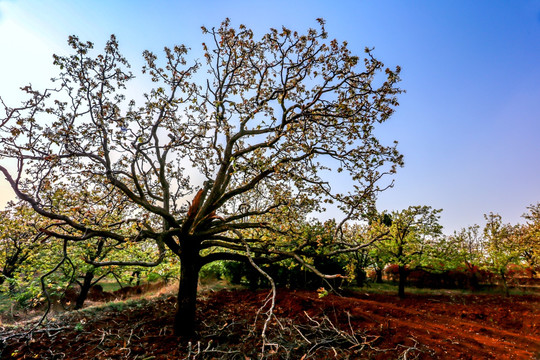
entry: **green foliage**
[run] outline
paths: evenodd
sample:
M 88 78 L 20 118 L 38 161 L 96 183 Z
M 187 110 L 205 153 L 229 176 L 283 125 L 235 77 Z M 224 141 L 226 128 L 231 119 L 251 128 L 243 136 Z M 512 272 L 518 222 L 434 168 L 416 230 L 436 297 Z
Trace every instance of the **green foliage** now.
M 7 281 L 11 290 L 18 285 L 16 279 L 21 277 L 25 272 L 32 271 L 32 266 L 29 265 L 39 252 L 46 247 L 49 239 L 40 229 L 47 227 L 47 222 L 36 214 L 30 207 L 23 203 L 19 203 L 9 202 L 4 210 L 0 212 L 0 292 L 3 283 Z
M 451 268 L 458 268 L 462 266 L 469 268 L 476 266 L 480 266 L 484 260 L 484 241 L 478 225 L 473 225 L 458 231 L 448 238 L 448 248 L 444 255 L 447 262 L 452 264 Z
M 327 291 L 324 287 L 320 287 L 322 288 L 317 289 L 318 296 L 319 298 L 323 298 L 329 295 L 328 289 Z
M 428 206 L 412 206 L 404 210 L 392 212 L 389 216 L 391 219 L 390 226 L 386 225 L 385 222 L 378 222 L 371 225 L 375 228 L 382 227 L 383 231 L 387 231 L 387 235 L 380 241 L 376 243 L 371 254 L 379 259 L 380 264 L 397 264 L 401 266 L 407 266 L 411 268 L 428 265 L 432 260 L 433 248 L 437 242 L 441 233 L 442 227 L 438 222 L 440 210 L 433 209 Z M 388 217 L 383 215 L 383 219 Z
M 227 263 L 233 263 L 235 262 L 216 261 L 205 265 L 200 269 L 199 275 L 201 279 L 221 279 L 225 277 L 232 277 L 227 272 Z M 239 283 L 239 280 L 235 279 L 234 283 Z
M 75 324 L 74 329 L 75 331 L 80 332 L 84 331 L 84 326 L 81 322 Z
M 148 273 L 147 278 L 149 282 L 153 282 L 158 280 L 162 278 L 162 276 L 158 273 L 152 271 Z
M 507 276 L 509 265 L 518 261 L 520 257 L 520 253 L 518 245 L 515 239 L 515 228 L 508 224 L 503 224 L 501 216 L 497 214 L 490 213 L 489 215 L 484 215 L 486 222 L 484 229 L 484 236 L 486 240 L 486 244 L 487 264 L 490 270 L 500 275 L 506 294 L 509 295 L 507 280 Z
M 523 260 L 531 269 L 535 273 L 540 273 L 540 202 L 527 207 L 528 212 L 521 216 L 526 220 L 525 224 L 516 226 L 515 231 L 515 240 L 521 256 Z
M 497 214 L 490 213 L 489 215 L 485 215 L 486 223 L 484 230 L 484 236 L 486 240 L 486 250 L 488 257 L 488 262 L 493 270 L 498 273 L 506 273 L 509 264 L 518 260 L 519 258 L 519 250 L 516 243 L 513 238 L 514 232 L 514 228 L 509 224 L 503 224 L 501 216 Z
M 381 227 L 386 234 L 382 240 L 375 245 L 372 255 L 378 262 L 377 266 L 384 264 L 394 264 L 398 267 L 399 279 L 399 293 L 400 297 L 404 297 L 405 280 L 408 272 L 415 268 L 432 265 L 433 261 L 434 247 L 438 243 L 438 238 L 441 234 L 442 227 L 438 222 L 440 210 L 433 209 L 428 206 L 412 206 L 402 211 L 395 211 L 390 215 L 391 223 L 386 216 L 379 216 L 380 221 L 374 221 L 371 226 L 376 229 Z M 386 225 L 390 222 L 390 226 Z
M 121 312 L 128 308 L 137 306 L 138 302 L 134 300 L 130 300 L 126 301 L 112 301 L 105 304 L 104 304 L 102 308 L 107 311 L 110 311 Z

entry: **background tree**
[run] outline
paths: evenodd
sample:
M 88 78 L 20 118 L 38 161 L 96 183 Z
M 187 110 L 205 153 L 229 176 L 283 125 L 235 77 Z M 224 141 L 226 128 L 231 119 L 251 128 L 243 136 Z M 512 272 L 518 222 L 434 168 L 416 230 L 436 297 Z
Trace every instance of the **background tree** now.
M 75 309 L 82 308 L 91 288 L 101 280 L 110 275 L 122 286 L 121 280 L 127 278 L 126 272 L 132 273 L 134 269 L 119 269 L 114 265 L 98 266 L 95 262 L 106 261 L 124 261 L 131 259 L 147 260 L 152 258 L 157 249 L 152 246 L 145 249 L 146 244 L 142 242 L 130 241 L 129 236 L 139 232 L 142 225 L 138 221 L 138 217 L 128 217 L 137 213 L 137 209 L 116 194 L 112 193 L 102 186 L 91 186 L 82 183 L 77 190 L 65 186 L 43 188 L 42 195 L 48 199 L 49 208 L 54 210 L 57 214 L 95 228 L 103 228 L 114 229 L 117 234 L 123 234 L 127 237 L 120 247 L 117 240 L 104 237 L 78 238 L 71 227 L 64 221 L 58 220 L 51 222 L 48 229 L 40 229 L 47 235 L 60 239 L 64 238 L 71 239 L 62 251 L 63 241 L 52 242 L 47 250 L 49 254 L 38 258 L 32 263 L 35 271 L 27 271 L 28 275 L 33 273 L 37 277 L 46 269 L 53 268 L 55 263 L 62 262 L 55 272 L 49 274 L 49 285 L 66 290 L 75 284 L 78 288 L 74 304 Z M 150 224 L 152 219 L 145 219 Z
M 428 259 L 430 242 L 434 241 L 435 238 L 441 234 L 442 227 L 438 222 L 439 214 L 442 210 L 433 209 L 429 206 L 411 206 L 401 211 L 395 211 L 390 214 L 391 222 L 388 231 L 388 235 L 381 241 L 375 244 L 378 249 L 379 256 L 384 259 L 385 263 L 397 265 L 399 278 L 398 289 L 398 294 L 402 299 L 405 295 L 405 288 L 407 276 L 411 269 L 427 264 Z
M 509 291 L 507 275 L 509 265 L 519 261 L 520 253 L 516 238 L 515 228 L 509 224 L 503 224 L 502 217 L 498 214 L 491 213 L 484 216 L 486 220 L 486 224 L 483 231 L 486 242 L 486 248 L 488 267 L 494 272 L 500 276 L 506 296 L 510 296 Z
M 168 256 L 158 265 L 150 270 L 141 267 L 97 266 L 92 263 L 110 261 L 109 256 L 118 261 L 129 261 L 129 259 L 151 259 L 156 248 L 145 249 L 142 243 L 132 243 L 118 250 L 115 249 L 115 244 L 106 238 L 88 240 L 81 242 L 71 242 L 67 250 L 68 261 L 66 265 L 60 268 L 64 275 L 57 280 L 61 283 L 69 283 L 68 287 L 75 284 L 78 289 L 74 304 L 74 309 L 79 309 L 83 307 L 91 289 L 104 279 L 116 281 L 122 289 L 127 284 L 136 286 L 140 285 L 141 279 L 147 281 L 160 278 L 166 280 L 177 275 L 178 267 L 174 257 Z
M 201 266 L 219 259 L 245 260 L 249 250 L 255 258 L 265 255 L 264 261 L 279 261 L 286 257 L 302 260 L 302 249 L 281 250 L 273 235 L 285 234 L 297 215 L 324 211 L 324 203 L 334 203 L 347 214 L 346 219 L 355 219 L 373 204 L 376 194 L 388 186 L 380 180 L 403 162 L 395 147 L 382 145 L 373 133 L 375 126 L 389 118 L 397 104 L 399 69 L 391 70 L 373 57 L 367 48 L 364 60 L 350 53 L 347 44 L 328 39 L 321 19 L 319 30 L 310 29 L 305 35 L 286 29 L 274 30 L 255 41 L 252 31 L 243 26 L 232 28 L 227 19 L 218 29 L 202 29 L 211 41 L 204 46 L 204 63 L 188 60 L 186 46 L 165 47 L 165 59 L 161 63 L 152 52 L 144 52 L 145 65 L 143 70 L 157 85 L 145 95 L 142 107 L 125 99 L 124 90 L 133 77 L 113 35 L 102 54 L 92 55 L 93 44 L 71 36 L 68 42 L 73 50 L 73 55 L 53 57 L 60 70 L 53 90 L 38 91 L 29 86 L 23 88 L 30 98 L 17 108 L 5 108 L 0 146 L 0 159 L 15 159 L 19 165 L 15 171 L 0 167 L 18 197 L 29 203 L 37 213 L 62 224 L 49 232 L 64 241 L 111 240 L 119 247 L 145 242 L 156 253 L 152 261 L 116 260 L 89 263 L 99 266 L 123 265 L 136 266 L 154 266 L 164 261 L 166 250 L 180 258 L 181 267 L 177 309 L 174 325 L 176 334 L 188 335 L 194 332 L 197 282 Z M 123 219 L 119 223 L 113 215 L 97 222 L 87 221 L 69 209 L 66 201 L 57 202 L 59 189 L 98 191 L 104 195 L 103 201 L 88 204 L 82 195 L 73 199 L 83 214 L 88 206 L 110 207 Z M 353 186 L 330 186 L 340 176 L 354 182 Z M 253 198 L 258 206 L 244 206 Z
M 533 276 L 539 272 L 540 272 L 540 203 L 528 206 L 527 208 L 529 211 L 521 216 L 527 221 L 524 225 L 519 225 L 516 229 L 516 234 L 515 239 L 520 252 L 521 256 L 531 270 Z
M 38 216 L 30 207 L 23 203 L 9 202 L 4 210 L 0 212 L 0 286 L 2 286 L 6 280 L 11 280 L 10 287 L 12 291 L 14 288 L 14 275 L 20 271 L 20 267 L 31 259 L 42 248 L 49 237 L 38 229 L 46 227 L 46 222 Z
M 368 254 L 369 260 L 375 272 L 376 283 L 383 283 L 383 272 L 391 259 L 387 255 L 384 250 L 384 246 L 378 246 L 375 243 L 375 246 L 371 246 L 368 250 Z M 392 224 L 392 219 L 390 214 L 384 212 L 380 214 L 370 214 L 368 221 L 368 228 L 370 233 L 374 233 L 383 234 L 383 237 L 387 235 Z
M 271 276 L 276 286 L 293 288 L 316 289 L 322 286 L 329 288 L 334 288 L 340 285 L 347 276 L 352 274 L 348 271 L 348 254 L 340 252 L 344 245 L 339 245 L 335 238 L 336 236 L 337 224 L 333 219 L 322 222 L 316 218 L 304 221 L 299 221 L 295 224 L 295 228 L 288 228 L 287 232 L 282 234 L 267 233 L 263 234 L 264 230 L 254 229 L 249 236 L 247 232 L 243 235 L 250 238 L 263 238 L 267 236 L 273 237 L 272 245 L 276 247 L 278 252 L 285 254 L 290 253 L 292 258 L 288 257 L 277 263 L 271 262 L 272 256 L 261 254 L 258 260 L 268 263 L 261 266 L 267 274 Z M 255 288 L 261 285 L 270 285 L 265 276 L 254 271 L 249 263 L 237 263 L 233 264 L 229 262 L 226 266 L 229 271 L 229 275 L 236 279 L 237 284 L 242 277 L 246 277 L 249 286 Z M 346 244 L 347 248 L 357 245 L 368 246 L 368 242 L 357 243 L 349 240 L 347 232 L 343 237 L 348 240 Z M 321 278 L 320 274 L 334 274 L 334 279 Z
M 459 271 L 466 270 L 468 285 L 470 289 L 477 289 L 479 286 L 478 271 L 485 261 L 484 244 L 483 234 L 480 230 L 480 226 L 475 224 L 461 229 L 448 238 L 448 250 L 441 259 L 447 263 L 449 263 L 450 267 Z
M 364 286 L 367 279 L 367 270 L 372 264 L 372 260 L 370 256 L 370 250 L 373 246 L 369 246 L 360 249 L 357 251 L 347 254 L 345 259 L 347 271 L 349 277 L 354 278 L 357 286 Z M 371 228 L 365 223 L 355 223 L 347 226 L 342 229 L 345 238 L 349 239 L 349 241 L 359 243 L 366 243 L 366 240 L 373 237 L 370 232 Z

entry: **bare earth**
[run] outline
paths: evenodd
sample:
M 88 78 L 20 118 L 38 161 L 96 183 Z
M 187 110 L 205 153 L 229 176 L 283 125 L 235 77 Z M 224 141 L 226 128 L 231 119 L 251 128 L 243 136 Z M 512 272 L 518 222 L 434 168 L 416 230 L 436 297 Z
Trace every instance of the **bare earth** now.
M 393 295 L 379 294 L 351 293 L 343 297 L 331 295 L 319 299 L 317 292 L 280 289 L 278 293 L 274 317 L 269 323 L 264 354 L 269 359 L 533 359 L 540 359 L 540 296 L 513 296 L 509 298 L 493 295 L 410 295 L 402 301 Z M 260 334 L 266 317 L 265 311 L 258 312 L 267 295 L 267 291 L 224 290 L 206 293 L 201 294 L 198 309 L 199 328 L 194 339 L 178 339 L 171 334 L 175 300 L 173 296 L 135 302 L 123 306 L 95 308 L 66 314 L 33 335 L 30 340 L 22 338 L 20 329 L 0 328 L 0 339 L 4 339 L 4 345 L 0 344 L 1 359 L 245 359 L 259 359 L 263 344 Z

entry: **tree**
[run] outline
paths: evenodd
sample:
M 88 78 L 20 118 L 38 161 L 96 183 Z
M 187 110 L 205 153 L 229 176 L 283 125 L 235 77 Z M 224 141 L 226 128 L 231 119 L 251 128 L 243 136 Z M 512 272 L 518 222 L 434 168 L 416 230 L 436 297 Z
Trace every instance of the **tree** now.
M 376 244 L 379 256 L 385 259 L 385 263 L 390 264 L 396 264 L 398 268 L 399 281 L 398 286 L 398 294 L 400 298 L 405 297 L 405 286 L 408 273 L 412 269 L 424 265 L 428 254 L 429 243 L 441 234 L 442 227 L 438 222 L 439 214 L 443 209 L 433 209 L 429 206 L 412 206 L 401 211 L 395 211 L 390 215 L 391 221 L 390 225 L 381 224 L 388 227 L 388 234 L 385 239 Z
M 370 256 L 370 250 L 373 246 L 369 246 L 349 254 L 346 254 L 345 260 L 347 264 L 346 268 L 348 273 L 353 275 L 356 282 L 356 285 L 361 287 L 366 284 L 367 276 L 366 269 L 373 264 L 372 258 Z M 343 231 L 346 238 L 351 239 L 348 241 L 354 241 L 358 243 L 365 243 L 365 239 L 380 239 L 384 235 L 378 234 L 380 236 L 373 236 L 370 226 L 364 223 L 357 223 L 344 227 Z
M 527 220 L 526 224 L 517 226 L 515 239 L 522 257 L 530 268 L 533 275 L 540 271 L 540 203 L 528 206 L 529 212 L 522 215 L 525 220 Z
M 114 277 L 121 286 L 120 278 L 126 279 L 135 271 L 139 275 L 146 272 L 140 268 L 125 268 L 119 269 L 116 265 L 99 266 L 99 263 L 112 260 L 119 261 L 125 261 L 129 259 L 136 259 L 150 261 L 155 253 L 155 247 L 146 248 L 147 243 L 127 240 L 119 249 L 117 241 L 101 237 L 94 237 L 83 241 L 71 241 L 66 248 L 66 264 L 61 269 L 64 273 L 63 281 L 71 285 L 76 284 L 79 289 L 74 308 L 78 309 L 82 308 L 91 288 L 107 276 Z M 97 189 L 80 191 L 79 196 L 59 192 L 63 195 L 56 198 L 56 206 L 67 210 L 72 218 L 76 218 L 82 222 L 90 223 L 97 227 L 118 227 L 117 233 L 129 237 L 129 235 L 138 233 L 141 225 L 136 218 L 131 218 L 127 216 L 137 211 L 129 204 L 125 204 L 120 197 L 108 196 Z M 170 256 L 165 256 L 160 264 L 156 266 L 160 271 L 165 265 L 175 271 Z M 78 206 L 72 201 L 81 201 L 85 206 Z
M 276 286 L 282 287 L 305 288 L 315 289 L 324 286 L 333 289 L 340 286 L 344 278 L 349 278 L 353 276 L 350 260 L 347 253 L 342 253 L 338 250 L 343 249 L 344 245 L 349 249 L 355 247 L 368 247 L 371 239 L 365 238 L 360 241 L 350 237 L 349 227 L 343 226 L 343 239 L 348 242 L 339 246 L 335 238 L 336 236 L 337 225 L 334 219 L 323 222 L 317 219 L 311 219 L 307 221 L 299 221 L 285 235 L 273 234 L 272 245 L 277 247 L 282 252 L 296 253 L 299 257 L 284 260 L 274 264 L 265 264 L 261 266 L 267 274 L 271 276 Z M 250 264 L 233 264 L 229 262 L 227 267 L 238 284 L 241 277 L 245 276 L 249 286 L 254 288 L 260 285 L 268 285 L 268 280 L 265 275 L 255 272 Z M 332 279 L 321 277 L 316 274 L 335 274 Z M 258 230 L 254 230 L 260 233 L 249 237 L 258 238 L 265 236 Z M 328 256 L 329 251 L 334 256 Z M 263 259 L 261 254 L 259 261 Z
M 181 265 L 175 331 L 177 335 L 190 335 L 194 332 L 197 280 L 200 267 L 216 260 L 245 260 L 250 253 L 257 261 L 271 262 L 287 258 L 302 260 L 302 249 L 283 248 L 284 241 L 275 242 L 275 235 L 287 235 L 296 218 L 323 211 L 326 203 L 334 203 L 347 214 L 344 220 L 355 219 L 374 203 L 375 195 L 389 185 L 382 183 L 383 176 L 393 173 L 403 161 L 394 144 L 387 146 L 380 143 L 373 132 L 376 125 L 388 119 L 397 105 L 399 69 L 388 69 L 367 50 L 363 60 L 351 53 L 346 44 L 328 40 L 322 19 L 319 30 L 310 29 L 305 36 L 287 29 L 272 29 L 259 40 L 254 40 L 253 32 L 242 25 L 235 30 L 226 19 L 218 29 L 202 29 L 212 43 L 203 45 L 205 62 L 190 61 L 185 45 L 166 49 L 163 63 L 150 51 L 143 52 L 146 65 L 142 69 L 157 85 L 145 95 L 142 107 L 126 99 L 123 93 L 133 76 L 114 36 L 108 41 L 102 54 L 92 56 L 93 44 L 71 36 L 68 42 L 74 53 L 68 56 L 53 56 L 61 71 L 55 80 L 56 88 L 40 91 L 28 86 L 21 88 L 30 98 L 17 108 L 5 106 L 0 151 L 0 159 L 17 159 L 18 167 L 12 172 L 3 164 L 0 168 L 18 197 L 29 203 L 36 212 L 62 224 L 60 229 L 49 229 L 50 233 L 66 242 L 108 238 L 120 247 L 143 242 L 157 254 L 151 261 L 88 261 L 96 266 L 117 265 L 154 266 L 162 262 L 167 251 L 177 256 Z M 116 211 L 123 221 L 108 220 L 88 222 L 67 209 L 65 204 L 44 195 L 62 189 L 99 189 L 104 199 L 94 205 Z M 354 181 L 352 187 L 331 185 L 340 177 Z M 79 196 L 73 200 L 83 213 L 88 205 Z M 119 199 L 114 208 L 104 206 L 109 198 Z
M 368 257 L 374 269 L 376 278 L 376 283 L 383 283 L 383 273 L 384 269 L 389 263 L 390 259 L 385 252 L 384 247 L 380 246 L 373 246 L 368 249 Z M 380 214 L 375 213 L 368 215 L 368 231 L 371 233 L 379 233 L 384 239 L 389 233 L 389 229 L 393 223 L 390 214 L 384 212 Z
M 9 202 L 4 210 L 0 212 L 0 286 L 2 286 L 7 279 L 13 281 L 14 275 L 18 272 L 23 264 L 28 261 L 42 248 L 49 237 L 38 229 L 46 227 L 44 219 L 40 219 L 33 210 L 23 203 L 19 203 Z M 10 285 L 10 289 L 13 290 L 13 282 Z
M 469 289 L 477 289 L 479 285 L 477 274 L 479 268 L 484 261 L 484 241 L 480 227 L 481 226 L 475 224 L 461 229 L 448 238 L 448 250 L 444 256 L 444 260 L 448 263 L 455 263 L 453 267 L 459 269 L 465 265 Z
M 509 265 L 518 261 L 520 256 L 515 235 L 516 235 L 515 228 L 509 224 L 503 224 L 502 217 L 498 214 L 491 213 L 483 216 L 486 220 L 486 224 L 483 231 L 486 242 L 486 250 L 488 259 L 488 265 L 494 272 L 500 276 L 506 296 L 510 296 L 508 287 L 507 276 Z

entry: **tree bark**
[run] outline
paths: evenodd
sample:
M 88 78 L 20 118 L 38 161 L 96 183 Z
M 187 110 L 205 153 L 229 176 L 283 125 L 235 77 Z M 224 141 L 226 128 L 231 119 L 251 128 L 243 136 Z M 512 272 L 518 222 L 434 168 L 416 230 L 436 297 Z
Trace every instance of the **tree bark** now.
M 81 287 L 79 295 L 78 295 L 76 300 L 74 309 L 77 310 L 82 308 L 86 299 L 87 299 L 89 291 L 92 285 L 92 281 L 94 277 L 94 273 L 89 271 L 85 274 L 83 282 L 80 287 Z
M 469 290 L 473 291 L 477 291 L 479 288 L 479 284 L 477 274 L 473 265 L 472 265 L 468 262 L 466 262 L 467 270 L 467 286 Z
M 196 305 L 198 279 L 200 267 L 200 258 L 198 252 L 191 252 L 180 255 L 180 279 L 177 302 L 177 309 L 174 321 L 174 334 L 178 336 L 190 336 L 194 335 L 195 331 Z
M 132 272 L 129 282 L 129 283 L 131 286 L 133 282 L 136 279 L 135 287 L 140 285 L 140 272 L 139 270 Z
M 398 294 L 399 298 L 404 298 L 405 296 L 405 286 L 407 274 L 407 271 L 404 265 L 399 265 L 398 269 L 399 275 Z
M 500 273 L 503 285 L 504 292 L 506 297 L 509 297 L 510 295 L 509 289 L 507 281 L 505 272 L 503 271 L 500 272 Z
M 356 280 L 357 286 L 362 287 L 365 285 L 367 277 L 366 271 L 363 269 L 357 269 L 356 272 Z
M 383 283 L 383 269 L 381 268 L 375 268 L 376 278 L 376 283 Z
M 8 267 L 6 264 L 6 266 L 2 271 L 0 274 L 0 286 L 8 279 L 12 279 L 15 269 L 14 267 Z M 12 281 L 9 285 L 10 292 L 13 293 L 14 291 L 14 285 Z
M 0 286 L 2 286 L 6 280 L 11 279 L 13 279 L 14 269 L 10 270 L 12 271 L 4 270 L 3 272 L 1 276 L 0 274 Z M 10 295 L 11 294 L 14 294 L 16 289 L 14 281 L 10 281 L 8 286 Z

